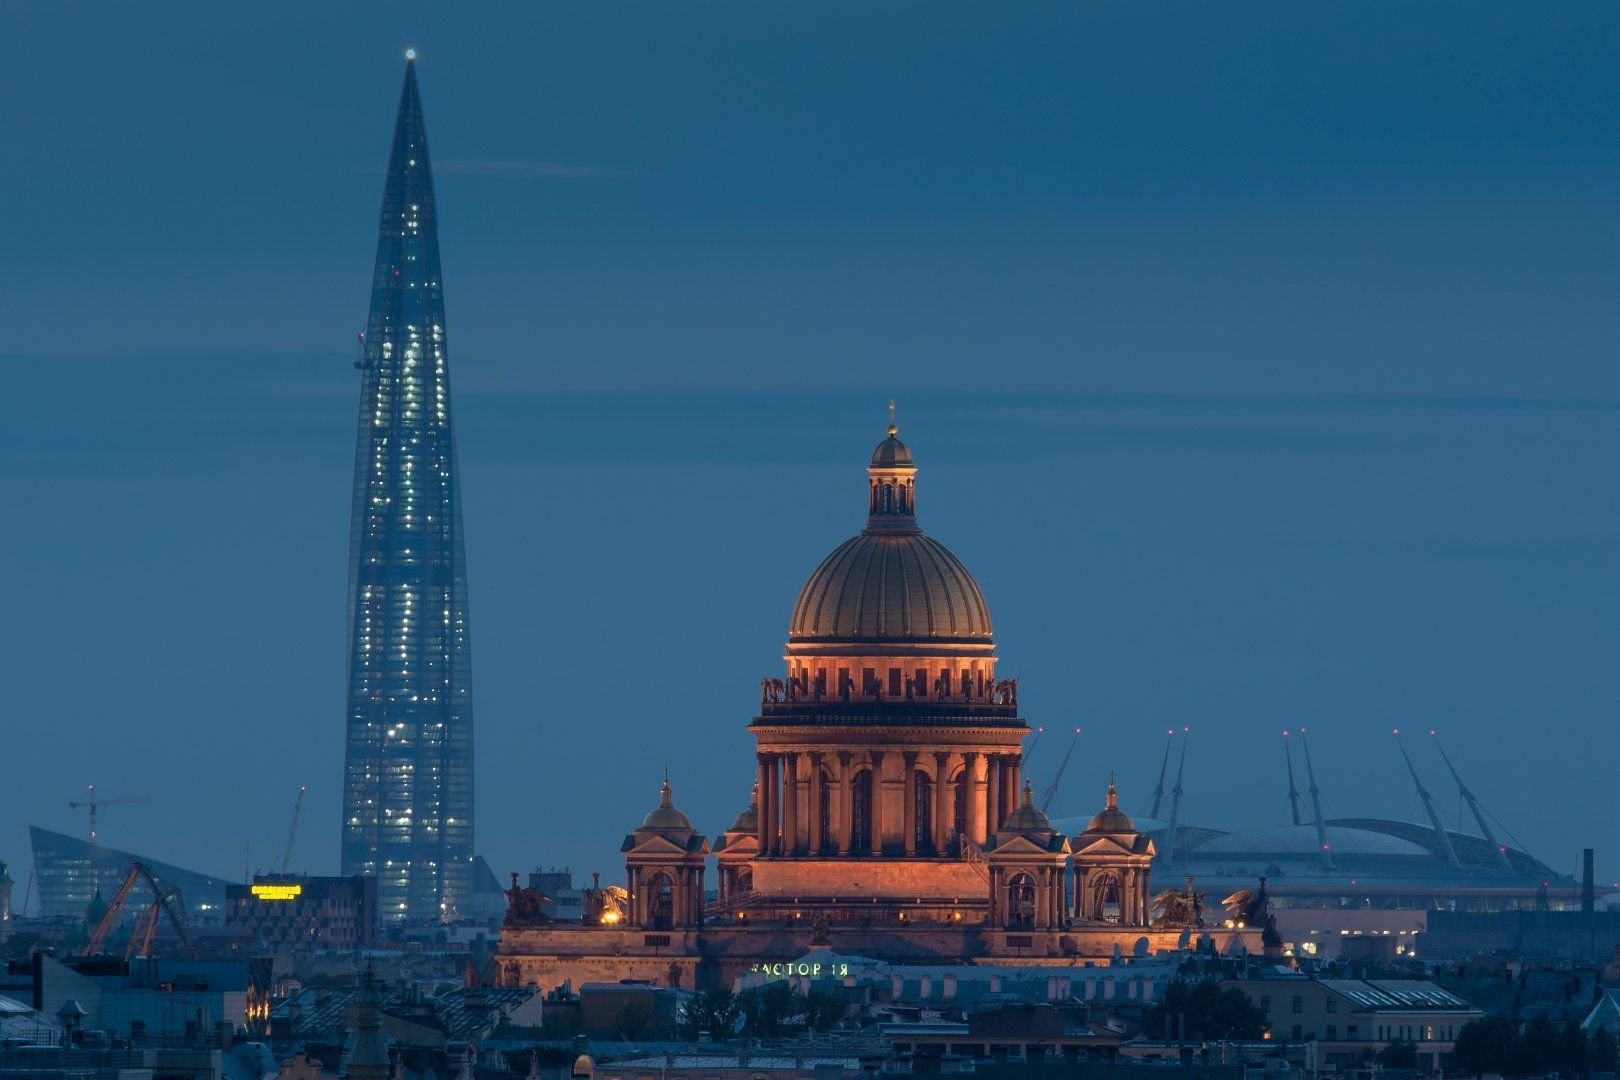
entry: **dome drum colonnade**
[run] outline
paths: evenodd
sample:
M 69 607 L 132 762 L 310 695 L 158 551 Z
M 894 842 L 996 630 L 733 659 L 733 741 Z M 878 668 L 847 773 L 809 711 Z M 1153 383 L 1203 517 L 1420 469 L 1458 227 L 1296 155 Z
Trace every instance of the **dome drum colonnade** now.
M 1026 724 L 1018 715 L 1015 682 L 998 679 L 988 606 L 970 572 L 942 545 L 922 533 L 916 518 L 916 465 L 892 421 L 886 438 L 877 446 L 868 465 L 867 524 L 861 533 L 840 545 L 811 573 L 793 609 L 782 680 L 765 679 L 760 714 L 749 727 L 757 739 L 755 858 L 764 861 L 835 858 L 927 858 L 960 861 L 964 844 L 983 845 L 1016 808 Z M 962 876 L 952 872 L 937 883 L 942 890 L 959 890 Z M 766 883 L 774 874 L 750 874 Z

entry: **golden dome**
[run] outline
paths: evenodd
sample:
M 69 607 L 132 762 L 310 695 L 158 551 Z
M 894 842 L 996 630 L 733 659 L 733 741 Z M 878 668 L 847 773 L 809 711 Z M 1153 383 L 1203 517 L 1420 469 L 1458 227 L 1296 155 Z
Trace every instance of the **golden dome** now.
M 889 436 L 875 448 L 871 460 L 871 466 L 877 468 L 901 468 L 913 466 L 913 459 L 910 451 L 906 444 L 898 439 L 896 427 L 891 423 Z
M 959 641 L 986 645 L 992 640 L 988 606 L 973 576 L 946 547 L 919 533 L 862 533 L 839 546 L 815 569 L 798 596 L 790 625 L 790 642 L 847 641 Z
M 666 777 L 661 788 L 659 805 L 647 814 L 642 823 L 641 828 L 659 830 L 683 830 L 690 831 L 692 827 L 688 818 L 673 805 L 671 788 Z
M 1132 834 L 1136 832 L 1132 820 L 1119 808 L 1116 787 L 1111 774 L 1105 808 L 1093 817 L 1087 827 L 1086 833 L 1117 834 Z
M 759 818 L 758 795 L 758 782 L 754 786 L 749 806 L 739 814 L 727 832 L 755 833 L 758 829 Z
M 789 628 L 789 645 L 854 642 L 991 644 L 991 624 L 987 604 L 973 576 L 947 548 L 923 534 L 915 519 L 914 467 L 911 454 L 891 422 L 889 437 L 877 447 L 869 468 L 868 527 L 829 554 L 807 580 L 795 604 Z
M 1034 805 L 1032 788 L 1030 783 L 1026 778 L 1021 795 L 1020 805 L 1008 815 L 1000 832 L 1047 833 L 1053 831 L 1050 822 L 1043 812 Z

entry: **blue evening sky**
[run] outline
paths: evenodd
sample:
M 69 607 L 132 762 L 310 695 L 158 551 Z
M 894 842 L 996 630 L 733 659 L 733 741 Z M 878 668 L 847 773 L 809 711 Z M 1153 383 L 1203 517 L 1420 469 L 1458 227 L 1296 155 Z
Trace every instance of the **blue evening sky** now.
M 348 511 L 358 379 L 352 342 L 365 317 L 382 172 L 406 46 L 416 46 L 437 180 L 472 596 L 480 848 L 500 873 L 556 862 L 618 878 L 618 840 L 653 803 L 666 765 L 680 806 L 713 835 L 747 802 L 758 677 L 777 672 L 792 598 L 817 560 L 862 523 L 864 463 L 894 398 L 920 465 L 921 521 L 977 573 L 1033 723 L 1086 730 L 1054 811 L 1089 814 L 1116 768 L 1128 810 L 1147 801 L 1166 728 L 1192 725 L 1187 816 L 1220 828 L 1280 823 L 1287 813 L 1278 731 L 1308 724 L 1330 815 L 1422 816 L 1389 730 L 1438 728 L 1477 794 L 1535 854 L 1562 868 L 1593 844 L 1606 877 L 1620 876 L 1614 804 L 1620 637 L 1620 369 L 1620 11 L 1611 4 L 1163 4 L 1128 4 L 6 4 L 0 86 L 0 497 L 6 594 L 0 852 L 24 888 L 28 823 L 81 832 L 69 802 L 85 784 L 154 801 L 106 811 L 103 840 L 222 875 L 278 863 L 296 787 L 310 786 L 294 866 L 336 871 Z M 1449 817 L 1458 797 L 1424 736 L 1410 748 Z M 1046 784 L 1063 739 L 1052 737 L 1030 770 Z

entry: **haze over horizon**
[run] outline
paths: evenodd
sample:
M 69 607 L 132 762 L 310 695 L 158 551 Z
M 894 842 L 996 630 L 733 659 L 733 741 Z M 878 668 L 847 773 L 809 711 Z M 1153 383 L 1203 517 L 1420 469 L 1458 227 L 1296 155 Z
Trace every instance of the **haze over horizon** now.
M 1398 726 L 1446 816 L 1474 831 L 1423 732 L 1436 727 L 1471 789 L 1533 854 L 1568 872 L 1592 845 L 1604 880 L 1620 877 L 1620 850 L 1606 850 L 1616 733 L 1620 514 L 1610 475 L 1620 450 L 1620 264 L 1620 14 L 1605 6 L 1433 5 L 1400 13 L 1112 4 L 989 12 L 965 5 L 572 9 L 510 3 L 450 15 L 418 2 L 385 16 L 300 3 L 253 14 L 201 6 L 99 11 L 94 35 L 70 7 L 8 11 L 16 51 L 0 75 L 1 115 L 7 341 L 0 349 L 0 489 L 14 521 L 0 545 L 14 578 L 0 653 L 9 660 L 12 769 L 0 791 L 0 856 L 24 890 L 28 823 L 83 835 L 82 786 L 153 801 L 104 812 L 103 842 L 225 877 L 278 863 L 297 787 L 308 784 L 294 866 L 335 873 L 343 727 L 345 589 L 357 371 L 380 188 L 405 47 L 415 45 L 436 176 L 469 564 L 478 781 L 477 846 L 498 873 L 557 863 L 619 879 L 618 841 L 652 807 L 666 765 L 680 806 L 712 837 L 747 803 L 759 676 L 778 673 L 793 597 L 818 560 L 863 523 L 864 465 L 894 399 L 919 465 L 919 520 L 977 575 L 1030 722 L 1048 728 L 1031 768 L 1043 788 L 1073 727 L 1085 729 L 1053 816 L 1090 815 L 1113 768 L 1128 811 L 1146 807 L 1168 728 L 1192 727 L 1186 820 L 1233 829 L 1288 820 L 1279 731 L 1307 725 L 1329 816 L 1423 817 L 1389 730 Z

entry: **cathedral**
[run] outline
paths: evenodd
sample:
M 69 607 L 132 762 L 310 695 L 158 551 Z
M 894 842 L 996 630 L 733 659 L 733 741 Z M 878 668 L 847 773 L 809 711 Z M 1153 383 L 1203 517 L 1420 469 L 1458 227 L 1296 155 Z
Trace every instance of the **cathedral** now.
M 805 582 L 791 613 L 783 676 L 762 679 L 759 714 L 749 724 L 759 762 L 751 804 L 711 843 L 677 807 L 667 778 L 657 804 L 623 842 L 626 885 L 591 889 L 583 923 L 547 919 L 540 899 L 515 885 L 497 960 L 500 979 L 510 985 L 641 979 L 689 987 L 722 985 L 761 966 L 795 961 L 815 949 L 894 962 L 1083 965 L 1201 945 L 1227 953 L 1260 948 L 1260 927 L 1227 920 L 1208 926 L 1193 886 L 1153 896 L 1148 879 L 1155 847 L 1121 810 L 1111 781 L 1102 807 L 1077 837 L 1055 831 L 1020 775 L 1021 747 L 1031 728 L 1019 714 L 1019 681 L 999 675 L 988 605 L 968 568 L 917 524 L 917 464 L 893 422 L 866 466 L 866 527 L 827 556 Z

